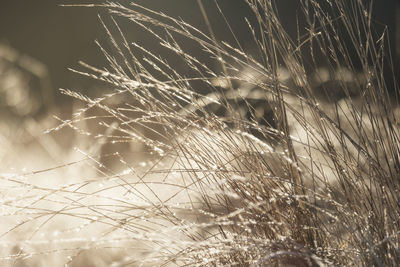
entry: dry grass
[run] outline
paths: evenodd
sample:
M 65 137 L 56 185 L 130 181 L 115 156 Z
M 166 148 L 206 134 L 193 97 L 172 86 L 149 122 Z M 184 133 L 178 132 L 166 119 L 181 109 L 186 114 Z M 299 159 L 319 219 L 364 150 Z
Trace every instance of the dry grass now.
M 104 69 L 81 63 L 86 70 L 73 71 L 107 83 L 111 91 L 96 99 L 70 90 L 61 91 L 85 104 L 70 118 L 48 132 L 60 132 L 69 127 L 81 135 L 75 150 L 82 154 L 78 160 L 72 150 L 70 163 L 47 170 L 24 174 L 2 175 L 2 262 L 11 266 L 51 265 L 86 266 L 187 265 L 289 266 L 395 266 L 400 263 L 399 136 L 397 101 L 398 85 L 386 83 L 384 73 L 390 71 L 385 47 L 387 35 L 374 31 L 370 8 L 359 1 L 300 1 L 306 24 L 295 41 L 286 35 L 272 1 L 246 0 L 254 16 L 248 23 L 258 55 L 251 57 L 239 42 L 228 44 L 220 41 L 214 35 L 210 24 L 206 34 L 182 21 L 133 3 L 128 6 L 110 2 L 99 6 L 108 10 L 114 23 L 103 26 L 111 42 L 110 52 L 98 44 L 110 65 Z M 151 33 L 156 41 L 186 64 L 184 73 L 137 43 L 130 43 L 118 26 L 118 19 L 127 19 Z M 221 68 L 219 72 L 196 58 L 181 45 L 192 42 Z

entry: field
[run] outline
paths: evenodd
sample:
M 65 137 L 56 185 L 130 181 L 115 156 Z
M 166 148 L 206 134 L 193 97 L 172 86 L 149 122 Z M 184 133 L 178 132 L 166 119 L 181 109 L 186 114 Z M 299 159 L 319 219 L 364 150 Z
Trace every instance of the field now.
M 107 65 L 94 67 L 88 62 L 80 62 L 81 67 L 69 71 L 93 81 L 93 88 L 83 91 L 62 88 L 58 91 L 71 99 L 71 105 L 50 105 L 52 90 L 45 90 L 47 81 L 45 66 L 28 57 L 16 56 L 18 52 L 7 46 L 0 46 L 0 90 L 3 118 L 0 124 L 0 199 L 1 203 L 0 254 L 1 266 L 396 266 L 400 264 L 400 142 L 398 86 L 386 28 L 379 27 L 372 18 L 372 7 L 359 0 L 315 1 L 299 0 L 295 36 L 290 35 L 274 1 L 242 0 L 251 16 L 242 19 L 248 31 L 239 37 L 218 1 L 210 1 L 212 8 L 200 0 L 192 2 L 205 26 L 199 29 L 178 18 L 133 2 L 74 5 L 74 8 L 90 8 L 107 12 L 98 18 L 108 42 L 95 42 Z M 146 38 L 152 38 L 151 46 L 132 40 L 126 25 L 140 28 Z M 220 39 L 214 25 L 216 16 L 229 34 L 229 38 Z M 30 89 L 38 84 L 42 91 Z M 26 76 L 36 77 L 27 82 Z

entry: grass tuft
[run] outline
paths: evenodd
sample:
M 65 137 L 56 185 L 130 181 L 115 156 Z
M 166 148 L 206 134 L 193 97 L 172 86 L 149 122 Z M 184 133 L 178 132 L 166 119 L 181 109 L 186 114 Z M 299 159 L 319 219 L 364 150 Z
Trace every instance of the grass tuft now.
M 375 31 L 370 7 L 359 0 L 316 1 L 301 0 L 297 38 L 290 37 L 283 25 L 273 1 L 245 0 L 253 16 L 246 20 L 255 54 L 245 50 L 215 0 L 215 7 L 223 18 L 236 41 L 229 43 L 218 40 L 201 0 L 197 2 L 207 26 L 206 33 L 178 19 L 134 3 L 123 5 L 116 2 L 87 5 L 106 9 L 110 15 L 110 24 L 100 20 L 110 41 L 108 49 L 97 43 L 109 64 L 101 69 L 82 62 L 82 69 L 72 71 L 105 83 L 110 90 L 96 99 L 68 89 L 60 91 L 82 103 L 70 119 L 59 119 L 61 123 L 48 131 L 53 134 L 71 127 L 79 137 L 75 149 L 70 152 L 70 163 L 37 172 L 0 176 L 3 188 L 2 206 L 1 261 L 12 266 L 45 265 L 92 266 L 171 266 L 177 265 L 222 266 L 395 266 L 400 264 L 399 134 L 397 84 L 385 80 L 386 74 L 392 72 L 386 45 L 388 41 L 386 32 Z M 149 33 L 160 46 L 185 67 L 181 69 L 139 43 L 131 43 L 118 24 L 125 19 Z M 206 60 L 197 58 L 193 51 L 207 56 Z

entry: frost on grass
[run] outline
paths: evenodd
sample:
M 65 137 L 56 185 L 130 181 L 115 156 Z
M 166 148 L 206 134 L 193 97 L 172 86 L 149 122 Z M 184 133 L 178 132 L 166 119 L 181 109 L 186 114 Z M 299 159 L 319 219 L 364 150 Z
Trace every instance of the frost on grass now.
M 109 64 L 103 68 L 82 63 L 82 69 L 72 71 L 104 82 L 110 90 L 96 99 L 66 88 L 60 91 L 83 104 L 69 119 L 58 118 L 59 124 L 48 131 L 52 135 L 72 128 L 78 137 L 65 162 L 42 171 L 2 174 L 2 208 L 1 261 L 12 266 L 38 265 L 99 266 L 174 265 L 307 266 L 351 265 L 358 266 L 393 266 L 399 263 L 399 131 L 397 117 L 397 102 L 389 94 L 397 95 L 398 88 L 383 79 L 385 68 L 387 34 L 374 31 L 370 10 L 357 0 L 320 3 L 304 0 L 301 5 L 306 24 L 296 40 L 291 39 L 281 25 L 275 8 L 270 1 L 247 0 L 247 4 L 255 17 L 246 21 L 259 54 L 250 56 L 239 41 L 228 44 L 209 34 L 182 21 L 133 3 L 127 6 L 112 2 L 97 6 L 110 11 L 111 24 L 102 23 L 111 43 L 109 50 L 98 44 Z M 120 19 L 129 20 L 150 33 L 162 48 L 179 58 L 185 66 L 185 73 L 139 43 L 131 43 L 117 24 Z M 192 43 L 215 63 L 206 64 L 182 46 L 183 40 Z M 350 46 L 355 51 L 356 59 L 348 53 Z

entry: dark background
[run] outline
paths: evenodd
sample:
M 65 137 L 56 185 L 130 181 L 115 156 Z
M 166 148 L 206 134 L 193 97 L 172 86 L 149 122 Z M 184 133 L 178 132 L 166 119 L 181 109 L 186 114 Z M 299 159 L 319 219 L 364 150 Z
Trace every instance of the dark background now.
M 20 52 L 29 55 L 45 64 L 48 68 L 53 90 L 64 88 L 78 89 L 86 86 L 89 82 L 66 70 L 69 67 L 76 68 L 80 59 L 81 60 L 97 66 L 103 66 L 103 58 L 94 42 L 95 38 L 103 42 L 108 39 L 99 23 L 98 14 L 102 15 L 103 10 L 95 8 L 69 7 L 60 7 L 59 4 L 80 3 L 88 3 L 88 1 L 48 0 L 0 0 L 0 42 L 6 43 Z M 191 23 L 204 29 L 204 23 L 195 0 L 142 0 L 137 2 L 156 9 L 162 10 L 173 16 L 179 16 Z M 374 17 L 377 24 L 388 25 L 394 52 L 394 47 L 396 0 L 380 0 L 375 2 Z M 243 22 L 243 16 L 249 16 L 249 11 L 240 0 L 224 0 L 219 2 L 224 9 L 228 18 L 238 33 L 248 31 Z M 296 17 L 294 5 L 298 4 L 298 0 L 279 0 L 280 15 L 284 25 L 288 27 L 289 32 L 295 33 Z M 135 30 L 128 25 L 122 25 L 125 31 L 136 39 L 140 41 L 140 32 L 135 33 Z M 215 28 L 216 35 L 220 37 L 223 32 L 227 33 L 226 29 Z M 203 0 L 205 5 L 211 7 L 212 1 L 208 0 Z M 210 19 L 214 20 L 212 11 L 216 8 L 210 8 Z

